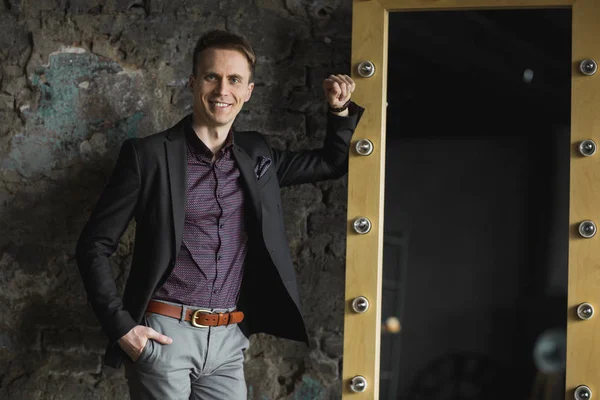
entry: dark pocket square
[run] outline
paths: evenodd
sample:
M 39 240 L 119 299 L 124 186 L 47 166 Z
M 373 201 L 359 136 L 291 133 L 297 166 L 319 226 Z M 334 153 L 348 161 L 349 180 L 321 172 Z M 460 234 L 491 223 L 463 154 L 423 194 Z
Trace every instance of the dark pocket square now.
M 269 157 L 261 156 L 260 156 L 256 165 L 254 169 L 256 176 L 257 180 L 258 179 L 262 178 L 268 169 L 271 165 L 272 161 Z

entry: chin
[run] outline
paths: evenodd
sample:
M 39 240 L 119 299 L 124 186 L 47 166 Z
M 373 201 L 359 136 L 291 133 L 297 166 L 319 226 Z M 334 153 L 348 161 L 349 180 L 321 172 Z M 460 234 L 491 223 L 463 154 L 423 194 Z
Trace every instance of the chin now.
M 212 121 L 215 126 L 223 126 L 228 124 L 233 121 L 232 120 L 231 118 L 213 118 L 215 117 L 211 118 Z

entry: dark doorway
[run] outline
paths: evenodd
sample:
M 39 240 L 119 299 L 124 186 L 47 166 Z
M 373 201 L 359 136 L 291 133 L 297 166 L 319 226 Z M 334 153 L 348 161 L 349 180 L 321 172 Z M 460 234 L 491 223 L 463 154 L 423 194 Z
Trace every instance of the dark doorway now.
M 410 400 L 459 400 L 476 399 L 551 400 L 564 398 L 564 337 L 566 330 L 566 309 L 568 258 L 569 149 L 571 54 L 571 13 L 569 9 L 390 13 L 385 214 L 386 241 L 401 244 L 384 247 L 383 323 L 390 316 L 400 318 L 400 333 L 382 333 L 380 398 Z M 550 340 L 551 351 L 539 355 L 540 340 Z

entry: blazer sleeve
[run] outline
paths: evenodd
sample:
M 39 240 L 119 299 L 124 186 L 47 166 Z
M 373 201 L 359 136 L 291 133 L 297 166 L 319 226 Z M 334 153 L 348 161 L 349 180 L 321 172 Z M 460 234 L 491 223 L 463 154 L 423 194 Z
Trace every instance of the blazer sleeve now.
M 322 147 L 318 149 L 299 151 L 277 150 L 271 149 L 272 155 L 280 186 L 285 186 L 338 178 L 347 173 L 349 147 L 355 129 L 365 109 L 352 102 L 349 106 L 349 116 L 341 117 L 328 112 L 326 136 Z
M 76 260 L 89 301 L 98 320 L 111 341 L 115 342 L 137 324 L 123 306 L 122 300 L 118 294 L 109 258 L 116 250 L 119 240 L 134 214 L 141 186 L 140 173 L 137 154 L 134 144 L 134 139 L 129 139 L 122 144 L 117 162 L 107 184 L 103 190 L 95 207 L 79 238 L 76 248 Z

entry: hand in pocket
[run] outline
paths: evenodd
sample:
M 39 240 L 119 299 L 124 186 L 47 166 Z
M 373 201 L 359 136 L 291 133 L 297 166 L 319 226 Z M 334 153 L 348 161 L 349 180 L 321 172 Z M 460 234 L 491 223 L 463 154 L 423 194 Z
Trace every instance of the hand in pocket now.
M 121 347 L 134 362 L 138 359 L 147 343 L 150 340 L 154 340 L 162 344 L 171 344 L 172 340 L 171 338 L 158 332 L 151 328 L 146 326 L 138 325 L 133 328 L 125 335 L 119 339 L 118 343 Z

